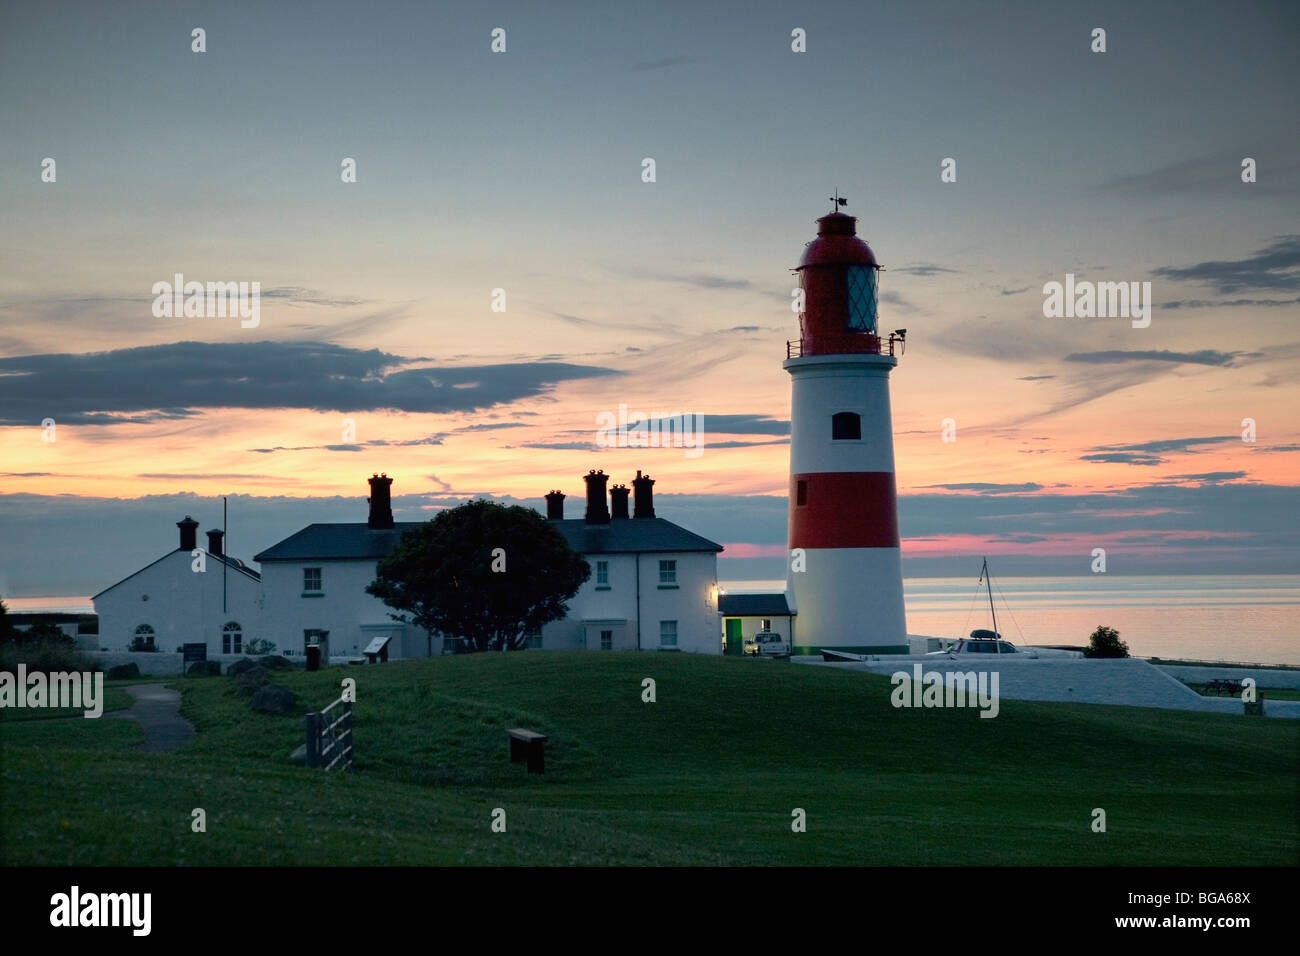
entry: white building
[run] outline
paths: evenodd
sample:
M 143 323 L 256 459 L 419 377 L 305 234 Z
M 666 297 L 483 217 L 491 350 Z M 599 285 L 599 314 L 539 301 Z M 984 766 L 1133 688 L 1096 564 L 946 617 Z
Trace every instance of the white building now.
M 184 643 L 206 643 L 208 656 L 243 653 L 249 641 L 260 636 L 261 586 L 259 573 L 223 553 L 223 531 L 208 530 L 209 547 L 204 551 L 196 547 L 197 522 L 187 515 L 180 523 L 179 547 L 92 597 L 99 626 L 98 646 L 100 650 L 126 651 L 137 637 L 141 644 L 166 653 L 178 653 Z
M 548 516 L 573 550 L 586 557 L 593 574 L 569 603 L 569 614 L 530 638 L 528 646 L 542 649 L 657 650 L 721 653 L 721 635 L 717 604 L 717 555 L 723 547 L 653 515 L 652 479 L 637 472 L 635 515 L 628 515 L 629 488 L 612 488 L 613 511 L 606 505 L 604 472 L 587 474 L 587 512 L 582 519 L 563 519 L 563 494 L 547 494 Z M 376 563 L 395 549 L 402 534 L 418 524 L 393 522 L 390 501 L 390 477 L 371 477 L 370 513 L 367 523 L 313 524 L 255 556 L 262 568 L 262 633 L 282 649 L 302 653 L 311 644 L 320 646 L 323 660 L 358 657 L 376 637 L 386 637 L 389 659 L 435 656 L 454 650 L 455 640 L 392 619 L 393 610 L 364 590 L 375 577 Z

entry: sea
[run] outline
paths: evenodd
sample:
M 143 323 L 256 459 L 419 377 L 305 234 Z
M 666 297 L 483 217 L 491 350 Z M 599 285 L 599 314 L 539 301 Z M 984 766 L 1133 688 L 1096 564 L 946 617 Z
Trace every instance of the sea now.
M 1300 665 L 1300 575 L 1097 576 L 993 578 L 993 594 L 999 634 L 1016 644 L 1086 646 L 1090 634 L 1101 624 L 1116 629 L 1134 657 Z M 904 578 L 904 597 L 909 634 L 954 638 L 968 635 L 972 629 L 992 627 L 987 590 L 974 577 L 954 578 Z M 730 592 L 784 589 L 784 581 L 723 581 L 720 585 Z
M 1100 574 L 1087 576 L 994 578 L 993 595 L 999 633 L 1017 645 L 1087 645 L 1089 635 L 1101 624 L 1116 629 L 1134 657 L 1300 665 L 1300 575 L 1114 576 Z M 986 587 L 970 577 L 954 578 L 905 578 L 904 589 L 908 630 L 910 634 L 954 638 L 967 635 L 972 629 L 992 627 Z M 89 597 L 50 597 L 5 597 L 5 605 L 13 612 L 92 612 Z M 730 580 L 719 582 L 729 592 L 784 589 L 784 581 Z

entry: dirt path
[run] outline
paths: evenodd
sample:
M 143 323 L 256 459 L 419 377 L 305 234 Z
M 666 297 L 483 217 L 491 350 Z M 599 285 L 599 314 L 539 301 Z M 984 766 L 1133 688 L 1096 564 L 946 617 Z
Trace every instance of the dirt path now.
M 159 684 L 139 684 L 124 687 L 135 703 L 128 709 L 105 713 L 105 717 L 132 719 L 141 725 L 146 739 L 136 749 L 142 752 L 168 753 L 177 750 L 195 736 L 194 727 L 179 714 L 181 699 L 179 692 Z

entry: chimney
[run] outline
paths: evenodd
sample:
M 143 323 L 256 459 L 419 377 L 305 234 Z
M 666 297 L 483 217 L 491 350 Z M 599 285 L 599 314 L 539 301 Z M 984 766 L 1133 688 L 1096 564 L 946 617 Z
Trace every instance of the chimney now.
M 613 486 L 610 490 L 611 504 L 611 518 L 616 519 L 625 519 L 629 517 L 629 510 L 628 506 L 630 490 L 622 484 Z
M 180 530 L 179 549 L 187 551 L 193 551 L 196 547 L 196 542 L 198 522 L 194 521 L 188 514 L 182 521 L 176 523 Z
M 370 487 L 368 527 L 373 530 L 392 529 L 394 524 L 391 506 L 390 489 L 393 480 L 385 475 L 374 475 L 368 480 Z
M 564 516 L 564 508 L 563 503 L 566 496 L 558 490 L 551 490 L 545 497 L 547 508 L 547 520 L 563 520 Z
M 652 490 L 654 480 L 647 476 L 643 476 L 639 469 L 636 477 L 633 481 L 634 495 L 634 518 L 655 518 L 653 505 Z
M 590 524 L 610 522 L 610 515 L 606 500 L 606 484 L 609 477 L 602 472 L 593 470 L 583 477 L 587 487 L 587 499 L 585 521 Z
M 206 532 L 208 539 L 208 553 L 215 556 L 223 556 L 223 546 L 224 530 L 213 529 Z

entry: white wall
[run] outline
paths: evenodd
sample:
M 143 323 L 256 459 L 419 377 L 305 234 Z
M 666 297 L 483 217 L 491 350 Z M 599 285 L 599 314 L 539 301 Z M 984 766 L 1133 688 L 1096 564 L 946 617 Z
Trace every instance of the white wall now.
M 138 625 L 147 624 L 153 627 L 155 643 L 160 652 L 175 653 L 183 643 L 206 642 L 209 658 L 222 652 L 222 628 L 229 620 L 241 624 L 244 645 L 253 638 L 262 637 L 259 583 L 241 572 L 225 569 L 226 609 L 223 613 L 223 566 L 219 560 L 207 560 L 203 572 L 193 571 L 190 552 L 177 550 L 97 597 L 93 602 L 99 619 L 98 647 L 103 650 L 126 651 Z
M 364 590 L 375 578 L 376 559 L 358 560 L 265 561 L 262 565 L 263 612 L 262 633 L 277 645 L 277 652 L 288 649 L 299 655 L 303 654 L 304 630 L 311 629 L 329 630 L 329 656 L 335 664 L 349 657 L 359 657 L 374 636 L 385 633 L 392 635 L 389 650 L 389 660 L 426 656 L 427 640 L 423 630 L 392 620 L 393 609 Z M 322 568 L 321 596 L 303 597 L 303 570 L 308 567 Z M 434 638 L 434 655 L 441 653 L 441 641 Z
M 659 650 L 661 620 L 678 621 L 678 651 L 721 654 L 721 630 L 714 591 L 717 583 L 715 553 L 641 554 L 640 558 L 640 649 Z M 637 650 L 637 556 L 632 554 L 584 555 L 593 570 L 590 578 L 569 603 L 569 615 L 563 620 L 547 625 L 543 630 L 543 649 L 600 649 L 599 631 L 612 629 L 614 650 Z M 677 560 L 677 587 L 659 587 L 659 559 Z M 597 586 L 596 561 L 609 562 L 609 589 Z

